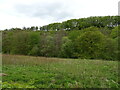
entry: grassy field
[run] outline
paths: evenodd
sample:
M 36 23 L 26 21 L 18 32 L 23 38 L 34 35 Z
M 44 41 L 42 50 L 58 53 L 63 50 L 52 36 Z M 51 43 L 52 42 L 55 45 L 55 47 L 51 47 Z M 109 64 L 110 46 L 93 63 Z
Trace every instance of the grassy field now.
M 116 61 L 112 61 L 94 60 L 76 59 L 66 59 L 54 58 L 36 57 L 29 56 L 15 55 L 3 55 L 3 65 L 2 67 L 3 73 L 7 74 L 7 76 L 3 76 L 3 80 L 2 87 L 5 88 L 119 88 L 118 79 L 118 62 Z

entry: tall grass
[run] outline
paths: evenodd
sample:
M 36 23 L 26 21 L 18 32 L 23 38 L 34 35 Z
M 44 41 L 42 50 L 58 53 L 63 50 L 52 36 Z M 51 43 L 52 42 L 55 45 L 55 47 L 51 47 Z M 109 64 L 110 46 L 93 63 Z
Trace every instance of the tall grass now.
M 3 78 L 3 88 L 119 88 L 118 79 L 118 62 L 116 61 L 111 61 L 95 60 L 91 60 L 73 59 L 65 59 L 55 58 L 37 57 L 26 56 L 16 55 L 3 55 L 3 73 L 5 73 L 9 75 L 4 77 Z

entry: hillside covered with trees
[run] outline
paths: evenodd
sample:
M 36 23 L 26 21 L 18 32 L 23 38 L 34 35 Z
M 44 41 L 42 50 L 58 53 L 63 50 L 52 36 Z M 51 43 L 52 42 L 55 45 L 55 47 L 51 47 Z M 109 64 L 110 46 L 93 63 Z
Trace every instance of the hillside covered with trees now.
M 112 60 L 116 60 L 120 59 L 118 57 L 119 52 L 118 45 L 120 36 L 119 33 L 120 35 L 119 29 L 120 31 L 120 17 L 118 16 L 104 16 L 102 17 L 92 17 L 77 19 L 73 19 L 59 23 L 54 23 L 47 25 L 38 27 L 36 26 L 19 28 L 13 28 L 4 30 L 2 34 L 3 42 L 2 52 L 6 54 L 12 54 L 29 55 L 36 56 L 53 57 L 70 58 L 74 58 L 93 59 L 99 59 Z

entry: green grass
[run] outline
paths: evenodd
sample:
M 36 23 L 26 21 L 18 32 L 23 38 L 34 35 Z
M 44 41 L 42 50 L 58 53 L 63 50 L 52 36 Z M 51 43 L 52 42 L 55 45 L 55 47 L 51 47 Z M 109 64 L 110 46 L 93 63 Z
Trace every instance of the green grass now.
M 2 65 L 3 73 L 9 74 L 7 76 L 3 76 L 3 80 L 2 87 L 5 88 L 119 88 L 118 79 L 118 62 L 116 61 L 112 61 L 94 60 L 76 59 L 65 59 L 38 57 L 27 56 L 17 55 L 3 55 L 3 67 Z

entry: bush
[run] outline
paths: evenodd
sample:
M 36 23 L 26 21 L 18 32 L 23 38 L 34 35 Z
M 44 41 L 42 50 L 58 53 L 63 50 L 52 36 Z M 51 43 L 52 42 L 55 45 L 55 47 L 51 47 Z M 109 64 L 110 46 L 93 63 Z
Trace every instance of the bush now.
M 118 53 L 118 44 L 117 40 L 116 40 L 109 38 L 105 38 L 103 44 L 103 46 L 100 56 L 102 59 L 113 60 L 118 60 L 118 55 L 117 57 Z
M 120 33 L 119 29 L 120 29 L 120 26 L 119 27 L 115 27 L 114 29 L 113 28 L 110 36 L 114 39 L 114 38 L 117 38 L 118 37 L 118 33 Z M 119 31 L 119 32 L 118 31 Z M 120 35 L 120 34 L 119 35 Z
M 29 55 L 38 56 L 39 54 L 39 49 L 37 45 L 33 47 L 29 53 Z
M 49 35 L 46 36 L 42 38 L 41 39 L 39 47 L 40 49 L 40 54 L 43 56 L 51 57 L 54 56 L 54 46 L 53 37 Z
M 62 40 L 62 45 L 60 55 L 60 57 L 69 58 L 73 57 L 74 49 L 74 47 L 72 41 L 67 37 L 63 37 Z
M 77 38 L 75 43 L 77 52 L 75 54 L 77 57 L 82 58 L 89 58 L 90 59 L 99 58 L 100 52 L 101 54 L 101 50 L 103 47 L 103 42 L 105 37 L 101 32 L 97 31 L 88 31 L 86 32 L 82 35 Z

